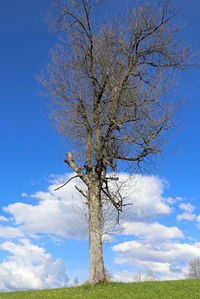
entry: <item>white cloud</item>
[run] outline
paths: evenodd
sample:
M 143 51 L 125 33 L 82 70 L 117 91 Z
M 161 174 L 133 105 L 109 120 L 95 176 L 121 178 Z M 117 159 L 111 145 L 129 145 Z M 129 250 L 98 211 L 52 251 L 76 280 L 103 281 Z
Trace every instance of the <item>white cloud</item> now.
M 57 179 L 57 184 L 54 183 L 50 185 L 47 192 L 40 191 L 30 196 L 39 199 L 38 204 L 34 205 L 17 202 L 6 207 L 3 208 L 5 212 L 12 214 L 15 224 L 21 232 L 28 235 L 41 234 L 52 234 L 66 238 L 70 238 L 81 239 L 86 238 L 87 232 L 87 227 L 85 227 L 84 214 L 86 214 L 86 207 L 84 208 L 84 203 L 81 204 L 80 196 L 74 188 L 75 182 L 70 183 L 58 191 L 54 190 L 61 184 L 59 176 Z M 66 181 L 71 175 L 71 174 L 64 177 Z M 62 184 L 64 178 L 62 176 Z
M 191 245 L 187 243 L 174 243 L 168 241 L 164 243 L 159 243 L 155 246 L 149 243 L 142 241 L 129 241 L 114 246 L 112 247 L 114 251 L 118 252 L 122 252 L 124 254 L 118 259 L 118 263 L 121 263 L 123 257 L 123 262 L 130 259 L 130 264 L 133 264 L 133 260 L 137 257 L 141 256 L 141 261 L 144 261 L 149 258 L 155 261 L 160 262 L 180 262 L 188 260 L 195 257 L 200 256 L 200 243 L 195 243 Z
M 122 234 L 129 235 L 133 235 L 145 238 L 148 242 L 157 242 L 162 240 L 166 240 L 178 238 L 183 238 L 183 233 L 176 227 L 167 227 L 158 223 L 149 223 L 135 222 L 137 223 L 131 222 L 126 222 L 122 224 L 123 228 Z
M 162 180 L 157 177 L 153 176 L 148 176 L 136 175 L 133 180 L 134 184 L 131 185 L 127 199 L 132 205 L 127 207 L 124 212 L 127 220 L 133 219 L 138 221 L 142 221 L 147 219 L 151 219 L 158 216 L 170 214 L 171 210 L 167 201 L 167 198 L 164 198 L 163 194 L 166 183 Z M 128 175 L 125 176 L 128 178 Z
M 40 201 L 40 203 L 34 206 L 29 204 L 17 203 L 8 206 L 5 210 L 10 213 L 14 216 L 16 225 L 20 225 L 20 230 L 27 234 L 53 234 L 67 238 L 83 239 L 85 235 L 85 231 L 81 231 L 81 222 L 80 215 L 76 214 L 71 205 L 72 204 L 65 201 L 61 201 L 56 199 L 52 200 L 46 200 Z
M 4 222 L 8 222 L 8 219 L 5 217 L 0 215 L 0 221 Z
M 0 236 L 1 238 L 10 239 L 21 237 L 24 237 L 24 233 L 22 232 L 20 228 L 16 227 L 8 226 L 0 226 Z
M 28 197 L 27 193 L 23 192 L 22 194 L 21 192 L 21 197 Z
M 178 201 L 182 201 L 185 199 L 181 197 L 174 197 L 176 198 L 168 197 L 167 200 L 168 203 L 172 205 L 176 203 Z
M 102 238 L 102 242 L 105 243 L 107 243 L 115 241 L 115 238 L 112 236 L 107 234 L 103 234 Z
M 136 274 L 125 270 L 123 271 L 114 273 L 113 275 L 112 273 L 112 281 L 121 282 L 134 282 L 135 280 L 135 276 Z
M 196 218 L 197 224 L 199 225 L 197 225 L 200 230 L 200 216 L 199 214 Z
M 121 216 L 121 229 L 118 233 L 126 235 L 134 235 L 136 240 L 119 244 L 112 247 L 113 251 L 117 253 L 116 262 L 120 264 L 127 263 L 138 267 L 141 271 L 152 270 L 162 279 L 174 279 L 185 278 L 186 272 L 186 263 L 194 257 L 200 255 L 200 244 L 196 243 L 192 245 L 185 243 L 178 243 L 176 239 L 185 237 L 177 226 L 167 227 L 157 222 L 153 224 L 152 219 L 170 214 L 172 210 L 170 206 L 182 198 L 174 198 L 164 196 L 164 190 L 166 186 L 166 182 L 154 176 L 148 176 L 136 175 L 130 179 L 129 175 L 122 173 L 119 174 L 120 182 L 124 181 L 123 191 L 126 198 L 126 202 L 132 204 L 125 208 Z M 13 238 L 24 238 L 43 234 L 50 235 L 51 240 L 56 240 L 60 237 L 78 239 L 82 239 L 87 238 L 87 208 L 74 186 L 81 183 L 76 179 L 71 181 L 65 186 L 57 191 L 54 190 L 68 180 L 74 174 L 67 174 L 62 176 L 51 176 L 50 184 L 46 192 L 41 190 L 29 196 L 38 200 L 36 204 L 25 203 L 17 202 L 4 208 L 4 211 L 11 214 L 14 222 L 15 227 L 7 226 L 0 226 L 0 237 Z M 52 282 L 46 278 L 47 269 L 44 265 L 49 265 L 49 260 L 55 265 L 56 273 L 62 273 L 59 262 L 44 252 L 44 249 L 35 246 L 27 241 L 23 241 L 22 245 L 17 245 L 13 243 L 9 242 L 4 243 L 3 247 L 13 253 L 13 257 L 0 264 L 0 281 L 7 266 L 8 271 L 8 275 L 13 271 L 17 277 L 21 277 L 24 288 L 31 288 L 29 282 L 34 279 L 34 288 L 52 287 Z M 43 255 L 44 263 L 39 264 L 38 260 L 30 261 L 24 257 L 32 245 L 39 258 Z M 194 209 L 193 205 L 180 203 L 179 208 L 185 211 L 180 218 L 184 215 L 189 220 Z M 114 209 L 110 208 L 107 218 L 112 219 L 111 223 L 115 223 L 115 217 Z M 104 241 L 113 241 L 108 231 L 111 226 L 107 225 L 107 233 L 104 237 Z M 5 289 L 10 286 L 8 276 L 3 284 L 0 288 Z M 17 288 L 17 282 L 13 279 L 12 289 Z M 17 270 L 18 260 L 22 264 L 18 274 Z M 25 279 L 26 267 L 28 263 L 27 282 Z M 126 273 L 120 274 L 119 272 L 117 277 L 121 276 L 125 277 Z M 44 267 L 44 272 L 38 271 Z M 22 284 L 19 283 L 19 287 L 23 288 Z M 10 282 L 12 285 L 12 275 Z M 19 251 L 21 255 L 16 254 Z M 198 219 L 200 223 L 200 215 Z
M 193 221 L 195 220 L 196 216 L 195 214 L 185 212 L 185 213 L 177 215 L 176 219 L 180 221 L 182 220 Z
M 49 192 L 45 192 L 39 191 L 34 194 L 33 194 L 29 197 L 34 198 L 41 200 L 53 200 L 58 197 L 57 196 L 56 194 L 52 194 L 52 189 L 51 191 L 49 187 Z
M 74 179 L 62 188 L 57 191 L 54 190 L 61 185 L 74 175 L 70 173 L 62 176 L 51 176 L 51 180 L 47 192 L 39 191 L 29 196 L 32 198 L 37 198 L 38 200 L 37 204 L 23 203 L 17 202 L 6 207 L 4 207 L 4 211 L 11 214 L 18 229 L 23 234 L 29 235 L 44 234 L 52 234 L 59 237 L 79 239 L 83 239 L 87 237 L 87 207 L 80 198 L 80 194 L 75 190 L 75 185 L 80 183 L 79 179 Z M 147 176 L 137 175 L 131 178 L 128 174 L 121 173 L 119 174 L 120 182 L 124 181 L 123 191 L 127 202 L 131 204 L 124 209 L 124 213 L 121 214 L 122 222 L 127 221 L 131 222 L 133 219 L 140 222 L 155 217 L 168 214 L 171 212 L 167 199 L 163 195 L 165 185 L 165 182 L 154 176 Z M 112 206 L 109 210 L 112 217 L 112 224 L 114 224 L 115 220 L 114 218 L 115 212 Z M 107 225 L 105 230 L 109 233 L 109 229 L 112 225 Z M 110 220 L 110 215 L 105 216 Z
M 190 221 L 194 221 L 196 219 L 196 215 L 193 213 L 192 212 L 194 211 L 195 207 L 189 203 L 181 203 L 179 206 L 179 208 L 183 210 L 184 211 L 185 211 L 184 213 L 180 214 L 177 215 L 176 219 L 179 221 L 183 220 Z
M 187 203 L 181 203 L 179 206 L 179 208 L 187 212 L 192 213 L 194 211 L 195 207 L 189 203 L 185 204 Z
M 126 242 L 113 246 L 112 250 L 117 253 L 116 263 L 121 264 L 128 264 L 134 266 L 138 272 L 141 272 L 144 277 L 144 272 L 150 270 L 156 273 L 157 277 L 162 280 L 173 279 L 182 279 L 187 277 L 187 271 L 188 263 L 191 259 L 200 255 L 200 243 L 195 243 L 191 245 L 187 243 L 180 243 L 177 239 L 184 237 L 183 232 L 177 227 L 167 227 L 159 223 L 146 222 L 145 218 L 139 221 L 137 217 L 135 222 L 129 218 L 129 221 L 124 221 L 122 224 L 122 229 L 121 233 L 125 235 L 132 235 L 138 239 Z M 167 214 L 171 212 L 168 204 L 172 204 L 180 199 L 165 198 L 163 197 L 164 183 L 156 177 L 139 177 L 140 182 L 143 181 L 144 188 L 142 191 L 142 195 L 139 201 L 136 201 L 134 208 L 138 209 L 138 202 L 144 215 L 148 216 L 152 215 L 152 218 L 160 214 Z M 194 207 L 190 204 L 184 204 L 182 203 L 178 206 L 186 212 L 176 217 L 181 221 L 181 217 L 189 219 L 193 219 L 196 217 L 192 213 Z M 135 273 L 130 274 L 123 271 L 118 273 L 114 274 L 115 280 L 128 281 L 135 281 Z M 148 208 L 149 212 L 144 210 Z M 158 210 L 155 209 L 158 205 Z
M 160 243 L 155 244 L 150 242 L 146 242 L 142 240 L 143 241 L 132 241 L 126 242 L 116 245 L 112 247 L 113 251 L 119 253 L 116 259 L 116 263 L 121 264 L 127 264 L 140 267 L 138 269 L 147 270 L 151 270 L 158 275 L 159 279 L 163 280 L 172 279 L 182 279 L 186 278 L 188 264 L 190 260 L 196 257 L 200 257 L 200 243 L 196 243 L 192 244 L 167 241 Z
M 36 289 L 53 288 L 62 287 L 66 286 L 68 282 L 68 278 L 66 274 L 65 269 L 60 259 L 55 260 L 50 254 L 45 252 L 45 249 L 32 244 L 28 239 L 24 239 L 18 244 L 11 242 L 6 242 L 1 245 L 1 249 L 10 252 L 12 255 L 8 257 L 0 264 L 0 291 L 9 291 L 29 289 Z
M 109 186 L 115 198 L 115 190 L 118 190 L 120 184 L 121 185 L 120 192 L 123 198 L 124 203 L 128 205 L 123 208 L 123 213 L 121 213 L 120 218 L 124 221 L 140 221 L 150 220 L 156 217 L 162 216 L 170 214 L 172 210 L 169 205 L 169 199 L 164 197 L 163 193 L 165 188 L 167 184 L 164 180 L 162 180 L 155 176 L 151 176 L 135 175 L 131 176 L 125 173 L 120 173 L 117 175 L 119 179 L 117 182 L 114 180 L 110 180 Z M 115 209 L 109 206 L 110 214 L 107 216 L 112 218 L 116 213 Z M 111 173 L 110 176 L 114 176 Z M 170 197 L 170 202 L 172 199 Z
M 158 278 L 162 280 L 173 279 L 182 279 L 187 277 L 187 271 L 188 263 L 191 259 L 200 255 L 200 243 L 195 243 L 191 245 L 186 242 L 182 243 L 177 239 L 184 238 L 183 232 L 177 226 L 167 227 L 157 222 L 153 223 L 152 220 L 158 216 L 163 216 L 169 214 L 172 209 L 168 206 L 184 199 L 179 197 L 173 198 L 166 198 L 163 196 L 166 183 L 158 178 L 153 176 L 152 177 L 142 176 L 136 176 L 138 186 L 142 186 L 135 192 L 133 191 L 131 198 L 133 205 L 127 208 L 129 217 L 122 219 L 122 227 L 121 234 L 132 236 L 137 240 L 126 242 L 113 246 L 112 250 L 117 253 L 116 263 L 121 264 L 127 264 L 132 265 L 136 272 L 129 275 L 124 271 L 114 274 L 115 280 L 128 281 L 135 281 L 135 273 L 140 271 L 144 277 L 144 272 L 151 270 L 155 273 Z M 186 212 L 181 215 L 177 215 L 177 219 L 195 220 L 196 215 L 192 214 L 195 207 L 188 203 L 181 203 L 178 207 Z
M 149 272 L 148 274 L 148 272 L 144 274 L 145 273 L 139 273 L 141 272 L 135 273 L 124 270 L 123 271 L 112 274 L 112 281 L 119 282 L 134 282 L 149 281 L 156 280 L 156 278 Z

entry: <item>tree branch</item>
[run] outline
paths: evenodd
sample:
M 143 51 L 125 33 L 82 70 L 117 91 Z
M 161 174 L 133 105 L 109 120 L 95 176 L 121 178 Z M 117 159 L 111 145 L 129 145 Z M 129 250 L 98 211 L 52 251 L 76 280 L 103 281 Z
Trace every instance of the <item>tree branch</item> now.
M 75 163 L 75 162 L 72 152 L 68 152 L 66 153 L 67 157 L 64 161 L 66 163 L 74 170 L 84 183 L 88 186 L 90 183 L 90 181 L 88 177 L 83 173 L 82 169 L 78 167 Z
M 65 11 L 61 17 L 63 18 L 65 15 L 70 15 L 75 21 L 76 22 L 80 25 L 86 34 L 89 39 L 90 39 L 90 36 L 85 26 L 78 18 L 78 17 L 75 16 L 72 12 L 67 9 L 65 9 Z
M 75 187 L 79 193 L 82 193 L 80 194 L 88 200 L 88 196 L 83 192 L 83 190 L 76 186 Z
M 76 175 L 72 177 L 66 182 L 62 185 L 53 190 L 56 191 L 60 189 L 66 185 L 72 180 L 80 176 L 78 175 Z

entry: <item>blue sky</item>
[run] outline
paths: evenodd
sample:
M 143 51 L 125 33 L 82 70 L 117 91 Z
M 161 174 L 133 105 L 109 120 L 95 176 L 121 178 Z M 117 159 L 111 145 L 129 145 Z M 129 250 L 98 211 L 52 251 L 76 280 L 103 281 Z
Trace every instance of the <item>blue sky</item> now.
M 48 7 L 46 0 L 23 1 L 8 0 L 1 3 L 0 18 L 0 38 L 1 42 L 0 53 L 0 133 L 1 145 L 0 150 L 1 180 L 0 208 L 0 291 L 22 289 L 56 287 L 73 284 L 73 279 L 86 280 L 88 276 L 88 248 L 87 235 L 83 228 L 85 224 L 79 213 L 83 207 L 78 202 L 72 183 L 61 191 L 54 193 L 53 188 L 65 181 L 72 171 L 64 163 L 64 154 L 68 148 L 64 141 L 50 126 L 45 99 L 37 95 L 39 91 L 35 77 L 48 61 L 49 52 L 56 42 L 54 34 L 49 32 L 44 20 L 44 14 Z M 188 99 L 188 103 L 182 112 L 181 131 L 174 137 L 166 149 L 171 153 L 164 152 L 162 164 L 151 175 L 136 176 L 133 186 L 142 186 L 141 190 L 136 192 L 132 186 L 129 192 L 135 207 L 128 212 L 127 217 L 123 216 L 121 230 L 112 237 L 107 235 L 108 242 L 104 244 L 105 264 L 116 280 L 128 281 L 129 279 L 134 280 L 137 272 L 145 273 L 150 269 L 161 279 L 183 279 L 187 273 L 187 264 L 190 259 L 200 256 L 200 201 L 200 181 L 199 177 L 200 159 L 199 151 L 200 145 L 200 120 L 199 116 L 200 106 L 200 69 L 194 68 L 180 74 L 180 85 L 177 94 Z M 185 24 L 181 36 L 197 53 L 200 48 L 200 2 L 196 0 L 176 2 L 182 9 L 176 20 Z M 100 14 L 113 12 L 113 7 L 120 9 L 123 4 L 122 0 L 108 0 L 100 10 Z M 199 61 L 198 55 L 195 62 Z

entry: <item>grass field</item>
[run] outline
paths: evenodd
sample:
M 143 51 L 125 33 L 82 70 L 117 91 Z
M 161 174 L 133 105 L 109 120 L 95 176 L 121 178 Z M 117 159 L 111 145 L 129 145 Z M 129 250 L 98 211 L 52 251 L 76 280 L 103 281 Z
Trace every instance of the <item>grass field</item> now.
M 36 291 L 14 292 L 10 293 L 0 293 L 0 298 L 6 298 L 10 299 L 17 298 L 66 298 L 81 298 L 86 299 L 90 298 L 93 299 L 98 298 L 113 299 L 120 298 L 143 299 L 178 299 L 176 298 L 185 299 L 200 299 L 200 280 L 183 280 L 181 281 L 175 281 L 153 282 L 129 283 L 108 283 L 103 285 L 99 285 L 92 287 L 88 285 L 84 285 L 80 287 L 61 289 L 59 289 Z

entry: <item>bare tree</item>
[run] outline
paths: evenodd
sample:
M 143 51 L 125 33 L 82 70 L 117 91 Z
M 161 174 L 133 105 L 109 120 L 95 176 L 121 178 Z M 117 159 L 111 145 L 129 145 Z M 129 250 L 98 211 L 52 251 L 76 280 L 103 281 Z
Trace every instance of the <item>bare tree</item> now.
M 156 279 L 154 276 L 154 275 L 153 271 L 149 270 L 149 272 L 148 270 L 146 274 L 139 273 L 141 272 L 136 273 L 134 280 L 137 282 L 153 281 L 157 280 Z
M 111 281 L 111 280 L 113 277 L 113 275 L 109 272 L 107 268 L 104 268 L 104 270 L 106 278 L 107 281 Z
M 189 263 L 189 278 L 196 279 L 200 279 L 200 258 L 196 258 L 192 260 Z
M 50 18 L 50 25 L 58 34 L 60 41 L 51 54 L 51 60 L 48 65 L 46 73 L 40 79 L 45 94 L 50 100 L 51 120 L 56 129 L 68 139 L 71 151 L 67 153 L 66 163 L 76 174 L 86 186 L 86 191 L 77 186 L 77 189 L 85 199 L 88 207 L 89 215 L 88 223 L 89 231 L 90 284 L 97 284 L 106 280 L 102 248 L 102 211 L 104 202 L 114 207 L 119 215 L 125 204 L 119 188 L 116 193 L 111 191 L 110 182 L 119 180 L 117 176 L 107 175 L 111 173 L 117 173 L 117 166 L 132 164 L 132 171 L 137 172 L 144 168 L 149 160 L 154 161 L 154 157 L 161 153 L 164 145 L 168 139 L 168 133 L 175 125 L 177 105 L 170 91 L 176 70 L 185 68 L 187 60 L 190 54 L 190 49 L 179 44 L 176 37 L 179 28 L 171 23 L 175 13 L 166 0 L 160 7 L 149 2 L 128 12 L 121 18 L 106 22 L 100 25 L 95 23 L 95 15 L 98 11 L 99 0 L 52 0 L 52 12 Z

